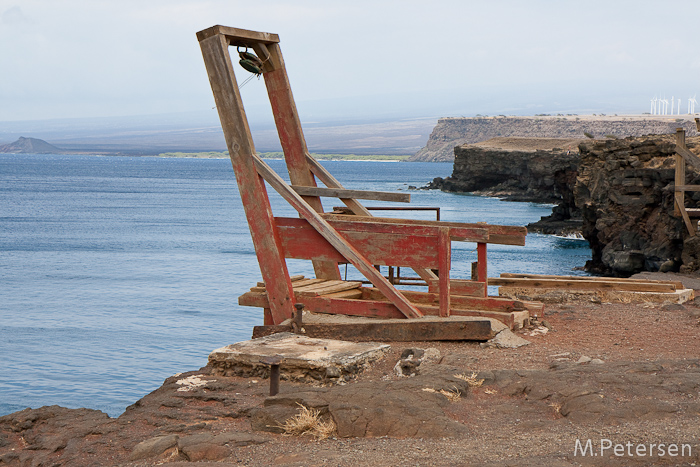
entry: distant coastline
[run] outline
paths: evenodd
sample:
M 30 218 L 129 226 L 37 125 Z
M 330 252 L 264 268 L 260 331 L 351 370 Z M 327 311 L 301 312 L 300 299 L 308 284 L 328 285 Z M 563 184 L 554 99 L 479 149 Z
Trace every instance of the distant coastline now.
M 410 157 L 410 155 L 368 155 L 346 154 L 328 154 L 310 153 L 316 160 L 333 160 L 356 161 L 404 161 Z M 225 152 L 169 152 L 157 154 L 157 157 L 176 158 L 196 158 L 219 159 L 229 159 L 229 153 Z M 283 159 L 283 152 L 264 152 L 257 155 L 264 159 Z

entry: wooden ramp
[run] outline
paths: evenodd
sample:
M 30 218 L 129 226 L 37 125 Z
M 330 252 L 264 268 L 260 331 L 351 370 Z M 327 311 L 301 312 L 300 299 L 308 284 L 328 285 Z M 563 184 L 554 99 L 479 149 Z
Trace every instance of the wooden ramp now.
M 197 33 L 261 272 L 264 281 L 239 298 L 239 304 L 264 308 L 265 325 L 276 326 L 291 318 L 298 303 L 315 312 L 392 319 L 419 319 L 424 317 L 477 316 L 495 318 L 512 328 L 522 326 L 532 309 L 538 312 L 543 305 L 487 296 L 487 244 L 524 245 L 527 232 L 524 227 L 374 217 L 358 200 L 410 202 L 410 194 L 348 190 L 309 154 L 276 34 L 219 26 L 215 26 Z M 289 175 L 290 184 L 257 156 L 236 79 L 230 49 L 234 49 L 244 70 L 263 76 Z M 476 242 L 477 258 L 470 281 L 450 278 L 452 241 Z M 425 292 L 403 291 L 379 271 L 382 266 L 411 268 L 429 290 Z M 298 218 L 274 217 L 266 192 L 269 185 L 300 214 Z M 310 260 L 316 277 L 311 279 L 290 277 L 286 263 L 287 258 Z M 361 281 L 342 281 L 338 264 L 351 264 L 371 287 L 363 287 Z M 348 214 L 324 213 L 323 197 L 337 198 L 346 206 Z M 440 327 L 440 320 L 434 320 L 433 327 Z

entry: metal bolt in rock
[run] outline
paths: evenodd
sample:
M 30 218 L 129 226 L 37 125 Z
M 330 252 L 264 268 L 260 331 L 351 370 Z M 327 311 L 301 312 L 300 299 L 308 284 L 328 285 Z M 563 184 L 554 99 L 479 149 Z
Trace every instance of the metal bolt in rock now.
M 266 357 L 261 360 L 261 363 L 268 365 L 270 365 L 270 396 L 273 396 L 279 393 L 280 369 L 280 364 L 283 359 L 283 357 L 279 355 L 277 355 L 270 357 Z

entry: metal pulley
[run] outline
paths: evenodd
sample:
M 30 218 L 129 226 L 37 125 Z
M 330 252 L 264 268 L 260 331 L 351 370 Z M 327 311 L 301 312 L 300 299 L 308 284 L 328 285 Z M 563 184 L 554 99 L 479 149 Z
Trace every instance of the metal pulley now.
M 254 74 L 259 76 L 263 71 L 263 61 L 254 54 L 248 51 L 247 46 L 244 51 L 239 48 L 237 50 L 240 58 L 239 63 L 244 69 Z

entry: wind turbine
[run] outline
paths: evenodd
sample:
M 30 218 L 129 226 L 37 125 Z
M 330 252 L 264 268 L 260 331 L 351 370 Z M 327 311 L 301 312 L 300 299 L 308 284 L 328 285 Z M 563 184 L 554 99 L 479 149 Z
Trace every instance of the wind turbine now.
M 671 113 L 669 114 L 673 115 L 674 113 L 674 107 L 675 99 L 673 95 L 671 98 Z
M 691 100 L 690 99 L 691 105 L 691 114 L 695 114 L 695 104 L 697 104 L 696 96 L 695 94 Z
M 650 114 L 653 115 L 654 115 L 655 111 L 655 99 L 650 99 Z

